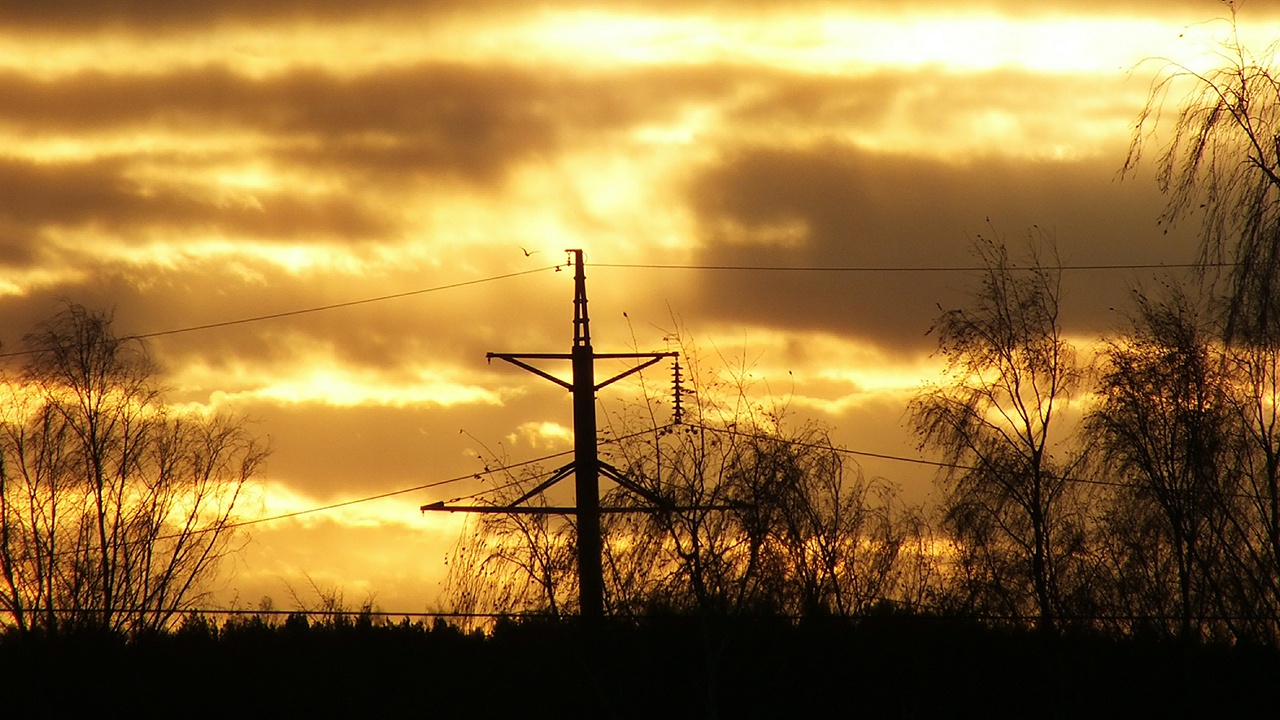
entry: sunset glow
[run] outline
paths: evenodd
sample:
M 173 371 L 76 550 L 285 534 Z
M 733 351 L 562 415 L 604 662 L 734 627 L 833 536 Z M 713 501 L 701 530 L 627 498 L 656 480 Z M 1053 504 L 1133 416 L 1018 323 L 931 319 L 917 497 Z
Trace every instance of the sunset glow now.
M 275 450 L 255 513 L 267 517 L 452 478 L 456 484 L 251 528 L 253 540 L 225 594 L 255 600 L 306 574 L 377 593 L 392 609 L 419 610 L 436 599 L 442 559 L 463 521 L 419 512 L 421 504 L 478 492 L 484 462 L 526 460 L 572 448 L 570 401 L 563 389 L 501 363 L 485 364 L 485 352 L 565 352 L 572 338 L 572 274 L 563 270 L 566 248 L 585 249 L 595 348 L 606 353 L 695 347 L 709 377 L 741 382 L 727 367 L 750 371 L 749 397 L 834 428 L 835 438 L 858 450 L 917 456 L 903 425 L 904 403 L 941 368 L 930 323 L 973 286 L 968 240 L 983 233 L 1018 238 L 1033 226 L 1051 231 L 1067 264 L 1160 264 L 1192 260 L 1188 231 L 1155 227 L 1161 198 L 1149 178 L 1115 181 L 1158 59 L 1202 63 L 1225 30 L 1212 1 L 1110 12 L 1103 3 L 1055 2 L 1012 13 L 1010 3 L 922 2 L 897 11 L 892 4 L 631 2 L 622 10 L 573 2 L 499 3 L 351 5 L 307 12 L 270 2 L 197 8 L 144 2 L 113 9 L 27 8 L 0 25 L 0 304 L 5 317 L 4 351 L 19 350 L 23 334 L 70 301 L 113 311 L 120 333 L 147 335 L 175 404 L 245 414 Z M 1070 332 L 1088 343 L 1112 327 L 1131 285 L 1153 274 L 1067 275 Z M 1242 40 L 1263 46 L 1275 33 L 1277 15 L 1250 5 L 1242 16 Z M 867 466 L 921 498 L 930 490 L 925 469 Z M 603 417 L 636 400 L 642 386 L 632 381 L 600 390 Z M 646 374 L 643 392 L 669 393 L 668 365 Z

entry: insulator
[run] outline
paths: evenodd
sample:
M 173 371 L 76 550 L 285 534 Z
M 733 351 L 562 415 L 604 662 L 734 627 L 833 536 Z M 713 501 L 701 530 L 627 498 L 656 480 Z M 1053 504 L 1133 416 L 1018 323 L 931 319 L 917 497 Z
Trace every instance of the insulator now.
M 678 357 L 673 364 L 673 424 L 678 425 L 682 424 L 682 401 L 683 391 L 681 385 L 682 379 Z

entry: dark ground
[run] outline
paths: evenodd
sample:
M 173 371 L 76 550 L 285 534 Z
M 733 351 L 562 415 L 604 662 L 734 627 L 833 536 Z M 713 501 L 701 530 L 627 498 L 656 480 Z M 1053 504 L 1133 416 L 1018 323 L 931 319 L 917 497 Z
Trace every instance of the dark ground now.
M 465 634 L 443 623 L 374 625 L 365 618 L 311 625 L 298 616 L 276 626 L 255 618 L 234 621 L 218 631 L 198 621 L 175 633 L 126 642 L 117 637 L 83 634 L 53 639 L 11 634 L 0 639 L 0 687 L 8 717 L 186 717 L 737 718 L 1280 718 L 1280 651 L 1270 648 L 1191 645 L 1167 641 L 1047 636 L 1028 631 L 996 630 L 961 621 L 908 617 L 829 621 L 657 619 L 588 629 L 576 623 L 541 621 L 501 624 L 491 635 Z

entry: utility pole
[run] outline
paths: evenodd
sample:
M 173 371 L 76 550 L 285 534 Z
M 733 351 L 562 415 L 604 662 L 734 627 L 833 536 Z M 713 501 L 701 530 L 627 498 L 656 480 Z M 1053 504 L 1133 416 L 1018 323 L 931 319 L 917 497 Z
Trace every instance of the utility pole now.
M 599 459 L 596 435 L 596 391 L 667 358 L 679 357 L 677 353 L 595 353 L 591 341 L 582 249 L 571 249 L 575 273 L 573 343 L 570 353 L 488 353 L 486 358 L 506 361 L 567 389 L 572 393 L 574 440 L 574 460 L 554 472 L 549 478 L 507 506 L 445 506 L 442 502 L 423 506 L 422 511 L 553 514 L 572 515 L 576 517 L 580 612 L 584 619 L 594 620 L 603 617 L 604 600 L 599 476 L 603 474 L 655 505 L 652 509 L 608 508 L 603 512 L 625 512 L 675 510 L 670 502 L 629 479 L 620 471 Z M 575 477 L 575 507 L 520 507 L 522 503 L 567 477 L 571 472 Z M 597 384 L 594 364 L 596 359 L 623 359 L 644 360 L 639 364 Z M 573 379 L 569 383 L 527 362 L 538 360 L 570 360 Z
M 591 343 L 582 249 L 573 250 L 575 274 L 574 317 L 574 339 L 571 352 L 575 475 L 575 491 L 580 610 L 584 618 L 599 618 L 603 613 L 603 587 L 602 546 L 599 495 L 599 462 L 596 435 L 596 418 L 594 364 L 595 356 Z

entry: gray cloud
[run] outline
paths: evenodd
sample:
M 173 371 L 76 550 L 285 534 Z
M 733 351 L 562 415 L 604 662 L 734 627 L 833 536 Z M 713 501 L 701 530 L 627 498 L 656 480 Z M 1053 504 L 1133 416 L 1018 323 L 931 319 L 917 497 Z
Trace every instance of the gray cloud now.
M 1021 237 L 1036 226 L 1055 238 L 1064 264 L 1184 263 L 1194 259 L 1189 232 L 1165 236 L 1154 222 L 1161 202 L 1153 184 L 1137 179 L 1121 184 L 1114 181 L 1120 159 L 1073 162 L 1030 162 L 994 158 L 958 164 L 832 146 L 811 151 L 770 148 L 745 148 L 705 172 L 691 188 L 706 245 L 698 262 L 711 265 L 920 267 L 973 265 L 966 239 L 980 234 L 1005 236 L 1017 248 Z M 906 350 L 929 347 L 924 334 L 941 306 L 958 303 L 978 279 L 971 274 L 904 272 L 758 274 L 707 272 L 701 275 L 696 303 L 708 313 L 728 321 L 841 332 Z M 1124 303 L 1128 284 L 1149 273 L 1071 272 L 1064 291 L 1070 312 L 1064 319 L 1076 332 L 1101 332 L 1112 322 L 1111 308 Z M 770 244 L 771 227 L 802 227 L 801 236 L 789 245 Z
M 257 367 L 265 371 L 298 365 L 314 349 L 328 352 L 336 362 L 355 369 L 394 374 L 425 363 L 482 368 L 487 351 L 556 351 L 567 331 L 571 286 L 565 273 L 545 273 L 333 310 L 163 336 L 148 341 L 163 366 L 176 371 L 194 362 L 215 368 Z M 71 255 L 62 259 L 68 266 L 92 269 L 87 278 L 40 287 L 0 303 L 0 326 L 10 329 L 1 336 L 6 351 L 20 349 L 23 334 L 73 301 L 98 310 L 114 310 L 117 334 L 147 334 L 322 306 L 484 278 L 479 272 L 458 270 L 455 264 L 430 272 L 417 267 L 391 268 L 367 277 L 317 271 L 298 273 L 264 264 L 251 269 L 259 278 L 246 281 L 242 260 L 221 258 L 190 259 L 174 269 L 109 263 L 95 265 Z M 519 257 L 520 249 L 512 247 L 507 254 Z
M 0 186 L 7 188 L 0 209 L 0 255 L 18 264 L 33 263 L 43 256 L 34 248 L 42 243 L 41 231 L 50 227 L 94 227 L 114 234 L 123 243 L 135 242 L 140 229 L 162 227 L 170 231 L 213 230 L 254 238 L 304 239 L 317 233 L 348 238 L 366 238 L 386 233 L 390 224 L 348 197 L 301 197 L 282 192 L 256 191 L 253 203 L 233 202 L 173 184 L 154 187 L 131 178 L 130 166 L 140 158 L 115 157 L 76 162 L 42 163 L 0 157 Z

